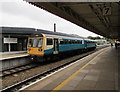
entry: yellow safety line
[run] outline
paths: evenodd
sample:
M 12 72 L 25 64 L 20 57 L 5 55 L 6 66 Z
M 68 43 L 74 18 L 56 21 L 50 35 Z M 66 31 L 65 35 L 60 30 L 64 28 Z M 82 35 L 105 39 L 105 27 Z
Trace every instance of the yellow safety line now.
M 27 53 L 23 54 L 17 54 L 5 56 L 1 56 L 0 58 L 8 58 L 14 56 L 18 56 L 27 55 Z
M 69 77 L 65 80 L 59 85 L 50 92 L 57 92 L 59 90 L 66 84 L 76 75 L 89 64 L 96 59 L 99 55 L 103 54 L 106 50 L 104 52 L 100 53 L 91 60 L 81 68 L 77 71 L 74 73 Z

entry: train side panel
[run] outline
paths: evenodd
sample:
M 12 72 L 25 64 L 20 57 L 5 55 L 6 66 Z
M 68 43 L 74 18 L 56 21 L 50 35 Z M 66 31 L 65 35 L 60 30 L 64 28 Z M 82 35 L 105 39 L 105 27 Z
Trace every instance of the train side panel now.
M 91 40 L 85 40 L 85 47 L 88 48 L 96 48 L 96 42 L 95 42 Z
M 84 44 L 65 44 L 63 45 L 59 45 L 59 52 L 62 52 L 75 50 L 80 49 L 84 49 Z
M 82 41 L 84 40 L 80 39 L 82 40 L 72 39 L 63 39 L 65 38 L 61 39 L 59 46 L 59 52 L 62 52 L 75 50 L 80 49 L 84 49 L 84 45 Z M 61 41 L 62 41 L 62 42 L 61 43 Z
M 52 53 L 54 52 L 53 45 L 53 38 L 45 38 L 45 42 L 44 51 L 44 55 L 54 54 Z

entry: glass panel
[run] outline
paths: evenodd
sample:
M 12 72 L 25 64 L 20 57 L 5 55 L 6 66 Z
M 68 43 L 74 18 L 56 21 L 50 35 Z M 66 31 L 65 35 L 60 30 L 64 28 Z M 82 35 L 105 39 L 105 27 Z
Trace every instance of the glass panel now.
M 42 38 L 39 38 L 35 39 L 29 39 L 29 42 L 28 47 L 42 47 Z
M 47 39 L 47 45 L 53 45 L 52 39 L 48 38 Z
M 39 39 L 38 46 L 38 47 L 42 47 L 42 39 Z
M 33 42 L 32 39 L 29 39 L 28 47 L 32 47 Z
M 39 40 L 40 39 L 33 39 L 33 46 L 31 47 L 37 47 Z

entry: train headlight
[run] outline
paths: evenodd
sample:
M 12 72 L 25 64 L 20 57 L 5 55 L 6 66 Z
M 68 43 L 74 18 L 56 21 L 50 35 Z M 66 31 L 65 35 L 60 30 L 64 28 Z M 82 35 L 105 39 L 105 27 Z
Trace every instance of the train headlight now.
M 32 61 L 34 58 L 31 58 Z
M 41 47 L 39 50 L 38 48 L 38 51 L 42 51 Z

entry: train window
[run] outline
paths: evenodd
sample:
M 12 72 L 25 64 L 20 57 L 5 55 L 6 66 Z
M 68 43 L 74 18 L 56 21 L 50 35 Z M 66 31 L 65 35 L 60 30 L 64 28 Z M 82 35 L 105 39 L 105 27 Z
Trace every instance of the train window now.
M 80 41 L 80 44 L 82 44 L 82 41 Z
M 27 40 L 29 41 L 28 46 L 29 47 L 31 47 L 33 43 L 32 39 Z
M 65 40 L 64 43 L 67 44 L 67 40 Z
M 53 40 L 49 38 L 47 38 L 47 45 L 53 45 Z
M 74 40 L 72 40 L 72 44 L 74 44 Z
M 66 44 L 70 44 L 68 39 L 67 41 L 66 39 Z
M 77 44 L 79 44 L 79 41 L 77 41 Z
M 33 39 L 33 46 L 31 47 L 37 47 L 37 46 L 39 39 Z
M 84 40 L 80 41 L 83 43 L 80 44 L 84 44 Z
M 67 44 L 66 40 L 63 40 L 63 44 Z
M 68 43 L 71 44 L 71 41 L 69 39 Z
M 29 42 L 28 47 L 41 47 L 42 45 L 42 39 L 41 38 L 37 39 L 39 38 L 35 39 L 29 39 Z
M 88 40 L 87 43 L 90 43 Z
M 72 44 L 72 41 L 70 39 L 70 44 Z
M 65 41 L 63 39 L 62 44 L 65 44 Z
M 76 41 L 76 44 L 78 44 L 78 41 Z
M 76 41 L 74 41 L 74 44 L 76 44 Z
M 60 41 L 60 44 L 64 44 L 64 41 Z
M 66 44 L 69 44 L 69 42 L 70 41 L 66 40 Z
M 42 39 L 39 39 L 38 46 L 38 47 L 42 47 Z
M 38 39 L 32 39 L 33 41 L 33 46 L 31 47 L 41 47 L 42 45 L 42 39 L 40 38 Z

